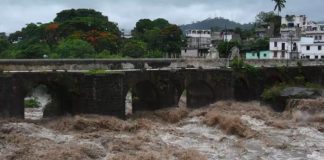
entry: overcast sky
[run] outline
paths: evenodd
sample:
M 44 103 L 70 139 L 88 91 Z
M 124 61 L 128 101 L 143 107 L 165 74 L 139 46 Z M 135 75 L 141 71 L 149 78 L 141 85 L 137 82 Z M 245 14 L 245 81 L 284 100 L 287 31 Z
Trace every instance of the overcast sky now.
M 118 23 L 120 28 L 128 30 L 132 29 L 137 21 L 142 18 L 164 18 L 175 24 L 186 24 L 191 22 L 205 19 L 209 17 L 223 17 L 242 23 L 246 23 L 254 21 L 256 14 L 262 11 L 271 11 L 274 7 L 272 0 L 0 0 L 0 32 L 13 32 L 20 29 L 28 23 L 33 22 L 41 22 L 46 23 L 52 21 L 56 14 L 58 12 L 64 9 L 77 8 L 92 8 L 97 10 L 108 16 L 110 20 Z M 286 8 L 284 9 L 282 14 L 305 14 L 314 21 L 320 21 L 324 20 L 324 12 L 323 8 L 324 4 L 324 0 L 287 0 Z

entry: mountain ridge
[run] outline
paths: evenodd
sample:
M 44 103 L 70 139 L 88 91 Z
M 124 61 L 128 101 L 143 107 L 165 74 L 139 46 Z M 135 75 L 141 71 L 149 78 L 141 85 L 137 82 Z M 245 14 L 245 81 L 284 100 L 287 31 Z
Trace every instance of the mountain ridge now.
M 192 29 L 205 29 L 205 30 L 213 28 L 217 30 L 222 30 L 226 28 L 229 29 L 234 29 L 238 27 L 238 28 L 245 29 L 250 29 L 255 25 L 251 23 L 245 24 L 241 24 L 237 22 L 226 19 L 221 17 L 217 17 L 215 18 L 208 18 L 204 20 L 195 22 L 191 24 L 179 25 L 183 32 L 184 31 Z

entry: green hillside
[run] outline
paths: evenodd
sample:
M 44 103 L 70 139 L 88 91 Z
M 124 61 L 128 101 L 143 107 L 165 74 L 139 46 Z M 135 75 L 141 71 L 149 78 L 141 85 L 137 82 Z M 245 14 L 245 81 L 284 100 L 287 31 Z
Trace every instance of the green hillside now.
M 253 25 L 252 23 L 246 24 L 242 24 L 223 18 L 219 17 L 217 18 L 210 18 L 190 24 L 182 25 L 180 27 L 183 31 L 191 29 L 209 29 L 213 28 L 217 30 L 221 30 L 225 29 L 225 25 L 227 29 L 234 29 L 238 27 L 242 29 L 249 29 L 253 27 Z

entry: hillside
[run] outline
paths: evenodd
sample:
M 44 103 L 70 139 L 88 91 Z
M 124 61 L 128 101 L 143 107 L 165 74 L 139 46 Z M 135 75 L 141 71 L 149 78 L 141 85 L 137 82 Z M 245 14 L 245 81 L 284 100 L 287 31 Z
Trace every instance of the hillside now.
M 200 21 L 190 24 L 182 25 L 180 26 L 183 31 L 190 29 L 208 29 L 215 28 L 218 30 L 226 29 L 225 28 L 226 25 L 227 29 L 234 29 L 238 27 L 242 29 L 249 29 L 253 27 L 253 24 L 242 24 L 219 17 L 215 18 L 209 18 L 202 21 Z

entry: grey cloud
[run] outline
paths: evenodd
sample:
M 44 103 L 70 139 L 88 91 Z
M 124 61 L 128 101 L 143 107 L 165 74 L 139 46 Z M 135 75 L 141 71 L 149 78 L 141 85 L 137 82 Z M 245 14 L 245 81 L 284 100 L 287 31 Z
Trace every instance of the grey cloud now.
M 177 24 L 184 24 L 210 17 L 221 16 L 242 23 L 246 23 L 254 21 L 256 14 L 262 11 L 269 11 L 273 10 L 274 5 L 271 0 L 117 0 L 35 0 L 0 0 L 0 31 L 11 32 L 18 30 L 26 24 L 32 22 L 50 22 L 56 15 L 56 13 L 64 9 L 75 8 L 92 8 L 101 11 L 113 21 L 118 23 L 121 28 L 129 29 L 133 28 L 138 19 L 145 18 L 157 18 L 161 17 L 167 19 L 171 22 Z M 320 20 L 324 20 L 324 14 L 321 13 L 321 9 L 324 4 L 324 0 L 313 0 L 309 1 L 303 0 L 287 0 L 287 7 L 282 14 L 305 14 L 316 21 Z

